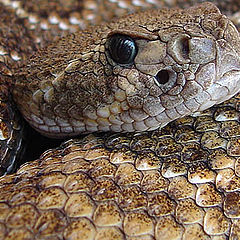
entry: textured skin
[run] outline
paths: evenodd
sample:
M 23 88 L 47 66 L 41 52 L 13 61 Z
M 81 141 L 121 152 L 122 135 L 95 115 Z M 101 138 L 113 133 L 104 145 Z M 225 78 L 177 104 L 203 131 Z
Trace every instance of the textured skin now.
M 89 28 L 85 31 L 72 34 L 45 48 L 29 59 L 25 67 L 21 68 L 19 73 L 15 73 L 16 82 L 13 93 L 14 99 L 25 119 L 38 131 L 46 136 L 57 137 L 73 136 L 83 133 L 101 131 L 126 132 L 149 131 L 162 127 L 175 119 L 204 110 L 214 105 L 230 98 L 240 90 L 240 41 L 239 34 L 232 23 L 211 4 L 205 4 L 185 10 L 175 9 L 152 10 L 126 16 L 108 24 L 104 24 L 97 27 Z M 109 54 L 109 38 L 116 33 L 131 36 L 139 48 L 133 64 L 116 64 Z M 168 81 L 162 85 L 156 78 L 164 79 L 164 71 L 168 76 Z
M 57 149 L 50 150 L 44 153 L 38 161 L 34 161 L 21 167 L 16 174 L 10 175 L 0 178 L 0 239 L 182 239 L 239 239 L 240 219 L 239 167 L 240 145 L 239 139 L 240 133 L 239 115 L 240 107 L 240 95 L 206 111 L 201 115 L 194 117 L 188 117 L 174 122 L 158 131 L 142 134 L 112 135 L 108 134 L 102 137 L 88 136 L 82 140 L 70 140 Z M 45 38 L 46 42 L 56 35 L 54 30 Z M 227 7 L 236 6 L 232 4 Z
M 240 131 L 239 119 L 240 95 L 221 105 L 204 112 L 201 116 L 195 118 L 189 117 L 177 121 L 159 131 L 155 131 L 151 133 L 122 135 L 118 134 L 97 138 L 91 134 L 82 140 L 70 140 L 57 149 L 47 151 L 39 159 L 21 167 L 16 174 L 3 177 L 0 181 L 0 226 L 2 238 L 13 239 L 17 236 L 21 239 L 71 239 L 239 239 L 240 218 L 239 167 L 240 145 L 239 141 Z

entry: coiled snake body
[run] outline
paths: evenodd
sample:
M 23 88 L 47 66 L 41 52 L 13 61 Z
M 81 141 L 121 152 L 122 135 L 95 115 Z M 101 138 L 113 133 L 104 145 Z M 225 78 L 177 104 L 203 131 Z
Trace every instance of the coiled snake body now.
M 129 15 L 95 27 L 89 27 L 81 32 L 74 32 L 78 28 L 95 22 L 104 21 L 130 11 L 162 5 L 189 7 L 190 2 L 115 1 L 84 2 L 72 1 L 68 3 L 42 1 L 35 3 L 1 0 L 0 10 L 4 20 L 0 34 L 0 62 L 2 123 L 2 169 L 10 169 L 21 142 L 21 130 L 8 89 L 12 91 L 13 98 L 25 119 L 38 131 L 47 136 L 58 138 L 99 131 L 118 132 L 101 135 L 88 135 L 81 139 L 69 140 L 57 148 L 46 151 L 39 159 L 24 165 L 14 174 L 0 177 L 0 239 L 240 239 L 240 187 L 239 168 L 240 144 L 239 105 L 240 73 L 240 37 L 235 25 L 211 3 L 206 3 L 182 10 L 178 8 L 152 10 Z M 218 6 L 228 14 L 238 7 L 238 3 L 227 4 L 219 1 Z M 51 44 L 59 35 L 60 29 L 62 34 L 73 32 Z M 236 25 L 238 17 L 237 12 L 232 18 Z M 35 55 L 28 56 L 38 49 Z M 183 117 L 190 114 L 195 116 Z

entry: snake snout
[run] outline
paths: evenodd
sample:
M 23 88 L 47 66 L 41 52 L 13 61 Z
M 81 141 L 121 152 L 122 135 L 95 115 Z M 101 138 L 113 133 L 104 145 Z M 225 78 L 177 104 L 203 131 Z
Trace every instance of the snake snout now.
M 105 26 L 94 27 L 80 33 L 70 35 L 39 51 L 17 75 L 13 93 L 16 102 L 21 112 L 34 128 L 45 135 L 53 137 L 61 137 L 77 135 L 81 133 L 100 131 L 128 132 L 153 130 L 162 127 L 173 120 L 202 110 L 228 99 L 239 91 L 240 85 L 240 37 L 234 25 L 211 4 L 204 4 L 201 8 L 197 7 L 181 10 L 181 14 L 176 14 L 176 10 L 162 11 L 155 11 L 155 18 L 149 18 L 152 12 L 144 13 L 137 15 L 134 21 L 132 15 L 120 19 Z
M 229 20 L 223 35 L 223 38 L 216 41 L 217 54 L 216 63 L 216 71 L 217 83 L 222 86 L 226 88 L 228 92 L 225 97 L 221 99 L 221 102 L 233 96 L 240 91 L 240 35 L 238 31 L 232 22 Z

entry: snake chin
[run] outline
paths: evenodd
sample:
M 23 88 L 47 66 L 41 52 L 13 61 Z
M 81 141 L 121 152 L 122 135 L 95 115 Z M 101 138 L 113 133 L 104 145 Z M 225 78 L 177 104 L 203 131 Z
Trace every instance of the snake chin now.
M 230 98 L 238 92 L 240 88 L 239 76 L 240 64 L 240 40 L 238 31 L 230 21 L 214 5 L 202 3 L 201 7 L 193 7 L 185 10 L 181 10 L 181 14 L 176 14 L 177 9 L 165 10 L 155 10 L 154 14 L 155 18 L 150 18 L 151 12 L 127 16 L 105 26 L 100 26 L 62 38 L 57 42 L 38 52 L 16 77 L 17 81 L 13 92 L 14 98 L 21 112 L 30 125 L 45 136 L 56 138 L 63 138 L 91 132 L 139 132 L 155 130 L 178 118 L 201 111 Z M 209 14 L 210 7 L 213 14 Z

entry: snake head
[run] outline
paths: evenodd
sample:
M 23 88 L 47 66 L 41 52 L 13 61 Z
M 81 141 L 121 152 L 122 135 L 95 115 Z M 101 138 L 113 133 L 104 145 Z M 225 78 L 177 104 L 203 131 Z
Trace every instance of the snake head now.
M 16 74 L 16 81 L 13 96 L 25 118 L 34 128 L 45 135 L 52 137 L 62 137 L 76 135 L 87 132 L 102 131 L 128 132 L 137 131 L 150 131 L 164 126 L 175 119 L 204 110 L 230 98 L 240 90 L 240 43 L 239 34 L 233 23 L 225 16 L 212 3 L 205 3 L 185 10 L 177 9 L 165 9 L 142 12 L 123 17 L 108 24 L 90 28 L 84 31 L 76 33 L 64 38 L 42 50 L 30 58 L 28 64 Z

